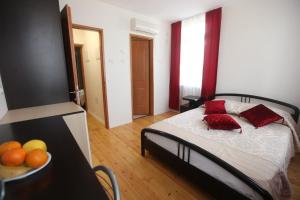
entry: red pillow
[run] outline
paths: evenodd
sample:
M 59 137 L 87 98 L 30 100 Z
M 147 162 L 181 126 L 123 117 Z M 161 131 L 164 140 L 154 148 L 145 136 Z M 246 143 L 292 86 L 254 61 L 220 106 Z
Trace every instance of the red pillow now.
M 226 114 L 225 105 L 225 101 L 223 100 L 216 100 L 214 101 L 206 101 L 205 104 L 205 115 L 210 114 Z
M 203 121 L 206 121 L 208 126 L 208 130 L 209 128 L 213 129 L 228 130 L 241 129 L 241 128 L 239 124 L 230 116 L 225 114 L 212 114 L 204 117 Z M 241 132 L 243 130 L 239 131 Z
M 257 128 L 260 127 L 262 127 L 276 121 L 283 119 L 283 117 L 282 117 L 265 106 L 261 104 L 260 104 L 256 106 L 239 114 L 239 116 L 246 118 L 251 124 Z

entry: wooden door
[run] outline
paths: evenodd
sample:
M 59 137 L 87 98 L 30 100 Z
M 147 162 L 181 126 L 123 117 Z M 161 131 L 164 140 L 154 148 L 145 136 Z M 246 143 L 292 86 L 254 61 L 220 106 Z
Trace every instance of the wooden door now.
M 61 19 L 63 35 L 64 44 L 66 61 L 67 67 L 69 86 L 69 91 L 70 99 L 80 105 L 79 91 L 77 74 L 76 65 L 75 48 L 73 40 L 72 20 L 71 13 L 71 9 L 67 4 L 61 12 Z
M 149 115 L 150 111 L 150 69 L 149 71 L 150 65 L 150 41 L 146 39 L 132 37 L 131 44 L 132 52 L 131 56 L 132 64 L 132 90 L 133 115 Z

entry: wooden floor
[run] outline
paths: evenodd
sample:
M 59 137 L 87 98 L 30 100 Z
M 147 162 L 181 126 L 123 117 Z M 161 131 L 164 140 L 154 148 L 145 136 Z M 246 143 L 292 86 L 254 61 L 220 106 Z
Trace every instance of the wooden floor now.
M 177 113 L 169 112 L 164 114 L 136 119 L 132 123 L 120 126 L 109 130 L 105 129 L 104 125 L 100 123 L 90 115 L 88 115 L 88 125 L 92 151 L 93 165 L 104 165 L 112 169 L 116 175 L 120 186 L 122 200 L 154 200 L 159 199 L 164 200 L 168 199 L 177 200 L 196 200 L 212 199 L 208 194 L 196 185 L 194 185 L 187 180 L 176 173 L 173 169 L 149 154 L 144 157 L 140 156 L 140 133 L 141 129 L 153 123 L 175 115 Z M 293 199 L 300 199 L 300 155 L 297 155 L 292 161 L 289 170 L 289 176 L 294 192 Z

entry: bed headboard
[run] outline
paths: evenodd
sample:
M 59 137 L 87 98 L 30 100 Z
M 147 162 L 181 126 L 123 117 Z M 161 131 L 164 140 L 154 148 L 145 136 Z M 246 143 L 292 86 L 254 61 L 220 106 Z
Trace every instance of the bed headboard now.
M 239 97 L 241 101 L 241 102 L 250 103 L 252 98 L 253 99 L 260 100 L 268 102 L 282 106 L 290 109 L 291 111 L 292 109 L 291 115 L 296 122 L 298 122 L 299 114 L 299 109 L 298 107 L 288 103 L 276 100 L 269 98 L 252 95 L 245 94 L 229 93 L 218 93 L 220 94 L 215 94 L 215 97 L 225 96 L 230 97 Z

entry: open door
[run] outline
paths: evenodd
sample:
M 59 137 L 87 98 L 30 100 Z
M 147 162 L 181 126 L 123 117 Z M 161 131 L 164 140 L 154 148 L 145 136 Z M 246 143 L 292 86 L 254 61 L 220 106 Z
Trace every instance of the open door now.
M 80 105 L 80 92 L 78 84 L 78 79 L 76 65 L 75 48 L 73 40 L 72 24 L 71 9 L 67 4 L 61 12 L 62 31 L 63 33 L 64 46 L 66 59 L 67 68 L 69 85 L 69 91 L 70 99 L 74 101 L 76 104 Z

